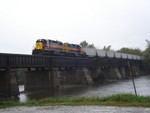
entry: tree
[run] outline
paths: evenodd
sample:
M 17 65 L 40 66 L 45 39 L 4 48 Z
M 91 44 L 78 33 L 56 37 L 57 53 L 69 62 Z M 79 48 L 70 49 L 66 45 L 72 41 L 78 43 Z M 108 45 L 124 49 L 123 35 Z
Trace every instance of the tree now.
M 150 41 L 148 40 L 146 40 L 147 44 L 147 47 L 150 47 Z
M 111 49 L 111 45 L 107 46 L 108 47 L 104 46 L 103 49 L 103 50 L 110 51 Z
M 92 43 L 93 44 L 89 44 L 88 47 L 91 48 L 95 48 L 94 44 Z
M 87 43 L 89 42 L 83 41 L 79 43 L 81 44 L 80 45 L 83 47 L 95 48 L 95 47 L 93 43 L 91 44 Z
M 146 69 L 149 70 L 150 70 L 150 41 L 148 40 L 146 40 L 147 44 L 147 48 L 143 51 L 144 63 Z
M 125 53 L 138 55 L 142 55 L 142 51 L 139 49 L 137 49 L 127 48 L 124 47 L 119 50 L 117 51 L 120 52 Z
M 87 47 L 88 46 L 88 42 L 84 41 L 82 41 L 81 43 L 80 41 L 80 45 L 83 47 Z

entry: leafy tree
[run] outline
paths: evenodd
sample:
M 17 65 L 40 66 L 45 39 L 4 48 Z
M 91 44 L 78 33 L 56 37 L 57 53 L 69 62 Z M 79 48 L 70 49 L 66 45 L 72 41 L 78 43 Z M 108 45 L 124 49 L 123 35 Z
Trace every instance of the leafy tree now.
M 150 41 L 148 40 L 146 40 L 147 44 L 147 48 L 143 51 L 144 61 L 145 68 L 148 70 L 150 70 Z
M 87 47 L 88 46 L 88 42 L 84 41 L 82 41 L 81 43 L 80 41 L 80 45 L 83 47 Z
M 142 51 L 139 49 L 137 49 L 127 48 L 124 47 L 119 50 L 117 51 L 120 52 L 125 53 L 138 55 L 142 55 Z
M 83 41 L 79 43 L 81 44 L 80 45 L 83 47 L 95 48 L 95 47 L 93 43 L 91 44 L 87 43 L 89 42 Z
M 103 50 L 110 51 L 111 49 L 111 45 L 107 46 L 108 47 L 104 46 L 103 49 Z
M 95 48 L 94 44 L 92 43 L 93 44 L 89 44 L 88 47 L 91 48 Z
M 148 40 L 146 40 L 147 44 L 147 47 L 150 47 L 150 41 Z

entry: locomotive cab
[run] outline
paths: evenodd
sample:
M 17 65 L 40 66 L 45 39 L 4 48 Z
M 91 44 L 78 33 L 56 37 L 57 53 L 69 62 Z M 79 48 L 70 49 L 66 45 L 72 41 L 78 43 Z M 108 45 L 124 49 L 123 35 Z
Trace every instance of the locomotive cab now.
M 38 39 L 36 42 L 35 47 L 32 52 L 33 56 L 35 54 L 42 54 L 43 51 L 46 45 L 47 41 L 44 39 Z
M 36 45 L 35 49 L 39 50 L 43 50 L 44 48 L 45 45 L 46 47 L 46 40 L 44 39 L 40 39 L 36 41 Z

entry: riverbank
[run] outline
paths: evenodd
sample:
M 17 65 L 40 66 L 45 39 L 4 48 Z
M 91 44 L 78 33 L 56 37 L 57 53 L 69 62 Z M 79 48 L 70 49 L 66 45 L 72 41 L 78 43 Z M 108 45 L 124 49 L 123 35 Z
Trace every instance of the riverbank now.
M 5 108 L 19 106 L 47 106 L 52 105 L 50 106 L 63 105 L 72 105 L 76 106 L 81 105 L 98 105 L 115 106 L 125 106 L 146 107 L 150 107 L 150 97 L 148 96 L 136 96 L 132 94 L 116 94 L 118 95 L 114 95 L 105 97 L 88 97 L 72 98 L 47 98 L 39 100 L 32 100 L 25 102 L 9 101 L 1 101 L 0 104 L 0 108 Z

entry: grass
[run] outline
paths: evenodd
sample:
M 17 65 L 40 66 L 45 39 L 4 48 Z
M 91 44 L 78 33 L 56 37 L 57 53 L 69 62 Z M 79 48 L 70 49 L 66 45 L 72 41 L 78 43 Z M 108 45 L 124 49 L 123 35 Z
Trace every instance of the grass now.
M 125 106 L 146 107 L 150 107 L 150 97 L 148 96 L 137 96 L 130 94 L 116 94 L 118 95 L 114 95 L 105 97 L 89 97 L 73 98 L 47 98 L 39 100 L 31 100 L 24 103 L 22 103 L 15 101 L 1 101 L 0 104 L 0 108 L 14 107 L 17 106 L 40 106 L 57 105 L 88 105 L 98 105 L 121 106 Z

